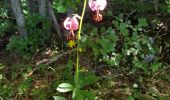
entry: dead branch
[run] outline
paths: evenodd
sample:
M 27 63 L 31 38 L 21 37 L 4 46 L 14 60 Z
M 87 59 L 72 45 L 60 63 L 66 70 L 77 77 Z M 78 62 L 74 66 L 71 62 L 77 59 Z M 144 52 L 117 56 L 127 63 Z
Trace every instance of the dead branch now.
M 72 50 L 65 52 L 52 58 L 48 59 L 44 59 L 36 63 L 37 66 L 41 64 L 49 65 L 50 64 L 56 61 L 61 57 L 75 51 L 77 49 L 72 49 Z

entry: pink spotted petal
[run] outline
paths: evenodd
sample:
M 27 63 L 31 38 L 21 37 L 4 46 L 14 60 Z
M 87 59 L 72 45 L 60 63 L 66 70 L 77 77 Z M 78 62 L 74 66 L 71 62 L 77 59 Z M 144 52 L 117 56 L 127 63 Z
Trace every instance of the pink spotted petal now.
M 105 0 L 97 0 L 98 4 L 99 3 L 98 7 L 99 5 L 99 10 L 104 10 L 105 9 L 107 5 L 107 1 Z
M 67 17 L 65 21 L 64 22 L 64 26 L 66 30 L 78 30 L 79 26 L 79 23 L 76 17 L 72 17 L 71 19 L 71 17 Z
M 100 10 L 104 10 L 106 8 L 107 2 L 106 0 L 89 0 L 88 4 L 91 10 L 93 11 Z
M 79 26 L 79 23 L 76 17 L 73 17 L 71 20 L 71 28 L 74 30 L 78 30 Z
M 92 11 L 96 11 L 97 9 L 97 4 L 98 6 L 97 1 L 91 0 L 89 0 L 88 4 L 90 8 Z
M 64 26 L 66 30 L 71 30 L 71 18 L 69 17 L 67 17 L 64 22 Z

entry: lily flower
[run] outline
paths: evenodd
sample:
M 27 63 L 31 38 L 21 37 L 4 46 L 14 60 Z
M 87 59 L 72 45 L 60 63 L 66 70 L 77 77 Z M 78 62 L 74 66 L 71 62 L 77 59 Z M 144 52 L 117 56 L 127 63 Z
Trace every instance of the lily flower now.
M 94 16 L 93 17 L 94 21 L 98 21 L 98 22 L 102 20 L 103 18 L 102 14 L 99 12 L 105 9 L 107 4 L 107 1 L 105 0 L 89 0 L 88 4 L 91 10 L 95 12 Z
M 65 29 L 70 31 L 69 37 L 70 36 L 72 36 L 74 39 L 75 37 L 74 31 L 78 30 L 79 26 L 79 23 L 77 18 L 79 18 L 77 14 L 73 14 L 75 15 L 72 17 L 68 17 L 65 19 L 64 24 Z

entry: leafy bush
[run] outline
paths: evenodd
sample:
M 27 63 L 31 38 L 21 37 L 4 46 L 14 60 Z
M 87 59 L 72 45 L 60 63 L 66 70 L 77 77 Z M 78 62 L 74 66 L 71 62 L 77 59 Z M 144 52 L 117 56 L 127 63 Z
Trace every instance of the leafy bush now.
M 138 20 L 138 24 L 136 25 L 132 25 L 130 21 L 125 22 L 123 19 L 121 14 L 119 17 L 115 17 L 115 20 L 112 21 L 112 26 L 111 26 L 107 28 L 104 26 L 100 27 L 99 29 L 95 28 L 92 29 L 89 35 L 86 39 L 82 46 L 85 50 L 90 50 L 92 51 L 91 55 L 92 54 L 97 62 L 104 62 L 108 64 L 113 67 L 128 67 L 133 69 L 134 70 L 142 70 L 146 73 L 144 74 L 149 74 L 149 72 L 154 72 L 158 70 L 158 68 L 162 66 L 161 63 L 155 62 L 153 61 L 157 61 L 156 58 L 156 49 L 154 45 L 148 36 L 145 35 L 145 29 L 148 25 L 146 19 L 144 18 L 139 18 Z
M 54 0 L 53 3 L 53 8 L 59 13 L 65 13 L 66 12 L 68 8 L 76 9 L 77 7 L 81 2 L 81 0 Z
M 7 10 L 8 6 L 3 3 L 0 2 L 1 3 L 0 14 L 0 18 L 1 16 L 0 21 L 0 38 L 7 32 L 11 31 L 13 29 L 13 25 L 10 19 L 9 17 L 8 19 L 8 14 Z
M 3 70 L 5 67 L 6 66 L 0 63 L 0 99 L 11 99 L 12 95 L 14 94 L 13 90 L 13 86 L 11 84 L 7 83 L 5 83 L 6 78 L 4 74 L 4 70 Z
M 126 12 L 136 10 L 139 12 L 146 13 L 150 11 L 154 11 L 155 7 L 154 9 L 155 5 L 154 7 L 154 1 L 150 0 L 112 0 L 112 4 L 113 3 L 117 6 L 115 8 L 120 10 L 121 11 Z M 120 9 L 120 5 L 124 5 L 121 7 Z
M 4 36 L 7 31 L 8 33 L 10 29 L 11 30 L 13 27 L 13 25 L 10 21 L 6 20 L 4 21 L 0 20 L 0 38 Z
M 32 16 L 28 16 L 26 20 L 26 27 L 28 31 L 28 36 L 24 37 L 20 37 L 15 35 L 12 37 L 11 38 L 11 39 L 8 45 L 7 46 L 7 50 L 14 50 L 18 53 L 22 55 L 26 55 L 29 56 L 36 52 L 37 49 L 44 46 L 46 41 L 49 39 L 49 34 L 48 32 L 50 25 L 49 21 L 45 18 L 44 18 L 41 16 L 35 14 Z
M 163 0 L 162 2 L 164 3 L 160 4 L 160 6 L 161 10 L 165 13 L 170 13 L 170 0 Z

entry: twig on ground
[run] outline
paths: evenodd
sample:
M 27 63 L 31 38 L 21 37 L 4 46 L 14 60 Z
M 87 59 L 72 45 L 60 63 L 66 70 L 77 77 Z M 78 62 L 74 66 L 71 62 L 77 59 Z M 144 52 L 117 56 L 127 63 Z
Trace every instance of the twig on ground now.
M 49 65 L 50 64 L 56 61 L 61 57 L 70 53 L 76 51 L 76 49 L 72 49 L 72 50 L 65 52 L 52 58 L 48 59 L 44 59 L 36 63 L 36 66 L 40 65 L 41 64 Z M 38 70 L 38 67 L 36 67 L 34 68 L 33 68 L 31 72 L 28 73 L 28 76 L 32 76 L 35 71 Z M 53 68 L 52 70 L 54 70 Z
M 45 62 L 45 65 L 48 65 L 56 61 L 61 57 L 70 53 L 76 51 L 76 49 L 72 49 L 72 50 L 65 52 L 52 58 L 48 59 L 44 59 L 36 63 L 36 65 L 44 64 Z

